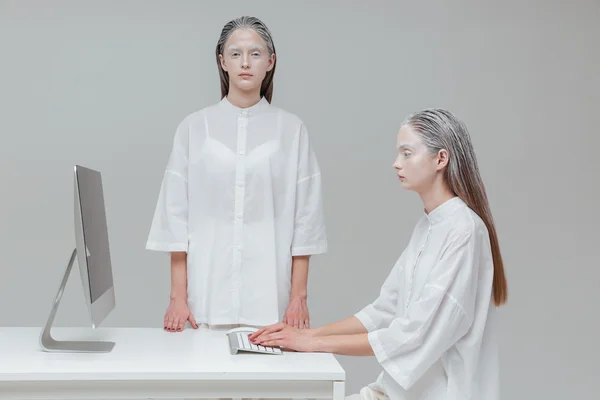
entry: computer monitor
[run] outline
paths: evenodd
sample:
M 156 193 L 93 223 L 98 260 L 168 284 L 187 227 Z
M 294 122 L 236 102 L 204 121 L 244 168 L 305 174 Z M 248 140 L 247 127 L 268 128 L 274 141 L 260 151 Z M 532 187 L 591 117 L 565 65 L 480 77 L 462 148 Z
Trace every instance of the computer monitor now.
M 68 264 L 66 268 L 47 322 L 40 336 L 40 343 L 44 351 L 71 352 L 110 352 L 114 346 L 115 342 L 81 341 L 58 341 L 51 337 L 50 331 L 74 262 L 78 263 L 86 304 L 89 314 L 92 328 L 97 328 L 115 307 L 115 295 L 106 215 L 101 172 L 92 169 L 77 165 L 74 168 L 74 220 L 75 246 Z

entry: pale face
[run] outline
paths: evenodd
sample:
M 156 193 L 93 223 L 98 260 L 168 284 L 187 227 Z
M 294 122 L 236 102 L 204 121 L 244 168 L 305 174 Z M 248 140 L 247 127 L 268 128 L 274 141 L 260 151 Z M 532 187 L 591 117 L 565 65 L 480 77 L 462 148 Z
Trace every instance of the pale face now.
M 252 29 L 237 29 L 230 36 L 224 46 L 223 53 L 219 56 L 222 68 L 229 74 L 230 87 L 238 90 L 242 92 L 248 92 L 259 91 L 267 72 L 273 68 L 275 59 L 275 55 L 269 55 L 268 49 L 264 40 Z
M 423 143 L 418 135 L 408 126 L 402 126 L 397 135 L 397 146 L 398 154 L 393 166 L 396 170 L 397 174 L 402 185 L 405 189 L 412 190 L 418 193 L 424 193 L 430 189 L 447 163 L 447 150 L 442 150 L 436 154 L 432 154 Z

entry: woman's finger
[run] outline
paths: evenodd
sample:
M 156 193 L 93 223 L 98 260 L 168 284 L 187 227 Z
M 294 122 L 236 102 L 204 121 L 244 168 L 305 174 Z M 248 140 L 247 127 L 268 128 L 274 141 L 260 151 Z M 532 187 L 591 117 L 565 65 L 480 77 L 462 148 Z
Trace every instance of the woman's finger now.
M 285 336 L 284 334 L 280 332 L 275 332 L 277 333 L 273 333 L 265 335 L 265 336 L 258 341 L 258 343 L 262 344 L 262 343 L 267 341 L 278 340 L 284 338 Z
M 256 338 L 260 337 L 262 335 L 278 332 L 285 328 L 285 324 L 281 323 L 277 324 L 275 324 L 261 329 L 252 335 L 251 337 Z
M 260 342 L 259 343 L 260 345 L 267 346 L 281 346 L 285 339 L 284 335 L 278 334 L 274 334 L 272 337 L 266 338 L 267 339 Z
M 258 337 L 270 331 L 271 327 L 269 326 L 270 327 L 266 327 L 262 328 L 255 332 L 250 334 L 249 337 L 254 338 Z
M 255 340 L 264 336 L 272 332 L 274 329 L 274 328 L 270 326 L 261 329 L 256 332 L 249 335 L 249 337 L 251 340 Z
M 255 332 L 249 334 L 248 336 L 251 340 L 259 336 L 263 333 L 265 328 L 261 328 Z
M 261 342 L 260 345 L 270 347 L 278 347 L 282 346 L 282 340 L 280 339 L 276 339 L 268 341 L 264 342 Z

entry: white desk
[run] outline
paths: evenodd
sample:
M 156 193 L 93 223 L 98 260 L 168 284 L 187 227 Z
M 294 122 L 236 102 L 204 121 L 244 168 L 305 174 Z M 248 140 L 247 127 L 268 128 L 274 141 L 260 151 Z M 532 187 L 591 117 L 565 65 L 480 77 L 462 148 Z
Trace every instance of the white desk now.
M 0 327 L 0 399 L 66 399 L 211 398 L 314 398 L 343 399 L 345 394 L 345 372 L 332 354 L 286 352 L 282 355 L 242 354 L 230 355 L 227 337 L 223 331 L 194 330 L 190 328 L 178 333 L 169 333 L 157 328 L 102 328 L 95 330 L 87 329 L 53 328 L 53 336 L 58 340 L 105 340 L 117 342 L 111 353 L 44 353 L 38 344 L 40 328 L 4 328 Z

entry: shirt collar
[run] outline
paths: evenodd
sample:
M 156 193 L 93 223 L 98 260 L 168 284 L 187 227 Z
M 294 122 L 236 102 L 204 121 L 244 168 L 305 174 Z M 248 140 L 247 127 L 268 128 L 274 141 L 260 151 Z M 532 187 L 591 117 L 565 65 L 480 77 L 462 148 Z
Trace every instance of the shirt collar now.
M 239 116 L 249 116 L 258 114 L 268 108 L 269 104 L 264 95 L 258 102 L 252 106 L 245 108 L 241 108 L 231 103 L 227 98 L 226 95 L 220 102 L 221 107 L 229 113 Z
M 426 218 L 433 224 L 437 223 L 441 221 L 454 213 L 454 212 L 463 207 L 467 205 L 460 197 L 456 196 L 435 207 L 435 209 L 428 213 L 424 211 Z

